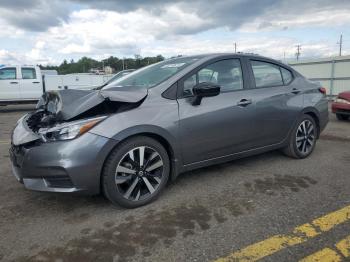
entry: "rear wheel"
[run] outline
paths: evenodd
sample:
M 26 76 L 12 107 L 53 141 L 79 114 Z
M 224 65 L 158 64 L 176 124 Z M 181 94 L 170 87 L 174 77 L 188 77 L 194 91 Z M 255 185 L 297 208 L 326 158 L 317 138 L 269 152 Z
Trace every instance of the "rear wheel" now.
M 288 146 L 284 149 L 284 153 L 289 156 L 295 158 L 299 158 L 299 159 L 308 157 L 312 153 L 314 149 L 316 144 L 317 132 L 317 127 L 315 122 L 313 118 L 308 115 L 304 115 L 298 122 L 290 135 L 289 142 Z
M 349 119 L 349 115 L 337 114 L 336 115 L 337 119 L 341 121 L 348 120 Z
M 143 137 L 139 136 L 127 140 L 114 149 L 106 161 L 103 173 L 103 189 L 106 196 L 112 203 L 120 205 L 127 208 L 133 208 L 147 204 L 155 200 L 159 195 L 165 186 L 168 180 L 170 171 L 170 162 L 167 152 L 161 144 L 155 140 L 148 137 Z

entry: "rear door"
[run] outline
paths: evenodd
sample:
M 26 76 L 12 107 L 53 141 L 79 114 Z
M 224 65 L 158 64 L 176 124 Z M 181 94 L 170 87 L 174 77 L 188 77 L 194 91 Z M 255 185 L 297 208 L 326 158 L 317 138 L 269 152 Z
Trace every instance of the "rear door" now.
M 251 75 L 251 87 L 254 92 L 254 101 L 256 108 L 256 115 L 255 122 L 258 132 L 256 135 L 256 147 L 266 146 L 280 143 L 285 139 L 297 118 L 303 102 L 302 95 L 298 93 L 300 92 L 293 82 L 294 79 L 293 74 L 289 69 L 283 67 L 283 66 L 268 60 L 258 59 L 249 59 L 249 68 Z
M 21 98 L 20 95 L 20 84 L 18 79 L 17 78 L 17 72 L 18 74 L 16 67 L 4 67 L 0 68 L 0 100 L 18 100 Z
M 241 60 L 237 58 L 232 58 L 208 62 L 199 68 L 193 71 L 179 81 L 179 100 L 178 98 L 180 123 L 179 128 L 183 161 L 185 165 L 221 157 L 249 149 L 253 146 L 251 142 L 254 134 L 254 125 L 253 121 L 255 113 L 254 107 L 251 103 L 251 90 L 245 88 L 246 77 L 241 65 Z M 199 106 L 192 105 L 193 98 L 192 87 L 200 82 L 212 82 L 221 86 L 221 92 L 218 96 L 203 98 Z
M 21 92 L 21 96 L 23 100 L 27 99 L 30 100 L 34 100 L 39 99 L 42 94 L 43 90 L 42 89 L 42 81 L 40 76 L 40 72 L 34 67 L 30 67 L 26 66 L 28 67 L 21 67 L 21 83 L 20 88 Z

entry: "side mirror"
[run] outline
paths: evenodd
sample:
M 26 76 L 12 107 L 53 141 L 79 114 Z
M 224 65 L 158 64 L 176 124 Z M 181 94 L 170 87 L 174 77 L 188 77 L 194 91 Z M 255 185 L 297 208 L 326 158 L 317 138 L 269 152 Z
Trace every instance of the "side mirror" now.
M 209 97 L 218 96 L 216 95 L 220 94 L 220 86 L 216 84 L 209 82 L 203 82 L 194 86 L 192 90 L 194 95 L 194 99 L 192 103 L 192 105 L 198 105 L 200 104 L 203 97 Z

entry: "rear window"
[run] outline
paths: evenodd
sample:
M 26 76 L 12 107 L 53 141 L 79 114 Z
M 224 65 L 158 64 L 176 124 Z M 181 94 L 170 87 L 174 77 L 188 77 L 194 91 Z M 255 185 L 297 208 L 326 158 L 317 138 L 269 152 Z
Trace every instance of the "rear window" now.
M 271 63 L 259 61 L 251 61 L 252 68 L 254 75 L 256 86 L 257 88 L 264 87 L 279 86 L 283 85 L 283 81 L 281 73 L 279 66 L 275 65 Z
M 281 69 L 282 77 L 283 77 L 283 81 L 285 85 L 288 85 L 293 79 L 292 73 L 288 70 L 282 67 L 279 69 Z
M 22 78 L 23 79 L 36 79 L 36 72 L 34 68 L 21 68 Z

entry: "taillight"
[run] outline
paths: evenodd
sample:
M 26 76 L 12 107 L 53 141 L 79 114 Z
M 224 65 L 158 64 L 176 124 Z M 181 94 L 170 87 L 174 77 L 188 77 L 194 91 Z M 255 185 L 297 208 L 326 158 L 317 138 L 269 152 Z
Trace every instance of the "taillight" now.
M 322 87 L 320 88 L 319 89 L 320 93 L 324 94 L 325 96 L 326 94 L 326 88 Z

